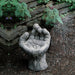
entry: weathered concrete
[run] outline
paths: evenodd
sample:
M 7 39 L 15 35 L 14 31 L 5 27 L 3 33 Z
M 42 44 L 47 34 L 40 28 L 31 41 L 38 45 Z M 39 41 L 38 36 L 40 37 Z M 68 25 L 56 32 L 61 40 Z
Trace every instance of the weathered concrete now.
M 41 28 L 37 23 L 33 25 L 33 29 L 30 34 L 27 32 L 24 33 L 20 38 L 19 44 L 24 50 L 29 56 L 30 54 L 31 59 L 29 61 L 29 65 L 28 65 L 30 69 L 36 71 L 45 70 L 48 66 L 46 60 L 46 54 L 45 54 L 49 47 L 50 43 L 50 41 L 51 37 L 49 32 L 44 28 Z
M 27 32 L 27 27 L 25 26 L 19 26 L 15 29 L 13 29 L 9 30 L 0 28 L 0 42 L 2 45 L 11 46 L 15 45 L 18 41 L 19 40 L 19 36 L 21 36 L 26 30 Z

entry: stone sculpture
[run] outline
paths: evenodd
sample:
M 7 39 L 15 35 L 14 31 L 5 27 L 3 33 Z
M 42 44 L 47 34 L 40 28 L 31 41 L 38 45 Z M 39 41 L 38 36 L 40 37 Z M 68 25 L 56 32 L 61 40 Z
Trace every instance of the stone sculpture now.
M 30 34 L 27 32 L 24 33 L 20 38 L 19 44 L 24 50 L 31 58 L 29 61 L 28 68 L 29 66 L 29 69 L 36 71 L 45 70 L 48 66 L 46 60 L 46 51 L 48 50 L 50 43 L 50 41 L 51 37 L 49 32 L 44 28 L 41 28 L 37 23 L 33 25 L 33 29 Z

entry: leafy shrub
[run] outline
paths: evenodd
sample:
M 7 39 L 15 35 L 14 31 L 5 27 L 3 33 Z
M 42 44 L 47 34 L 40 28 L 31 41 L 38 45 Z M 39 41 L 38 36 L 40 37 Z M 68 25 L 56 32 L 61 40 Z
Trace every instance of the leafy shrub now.
M 70 10 L 74 10 L 75 8 L 75 2 L 73 2 L 71 7 L 69 7 Z
M 56 24 L 57 21 L 60 22 L 62 25 L 63 23 L 59 15 L 59 11 L 57 9 L 50 6 L 51 7 L 47 7 L 45 10 L 45 12 L 42 17 L 42 20 L 45 21 L 46 25 L 49 25 L 53 26 L 55 22 Z
M 15 15 L 18 17 L 22 16 L 20 17 L 22 17 L 26 16 L 31 17 L 30 13 L 27 8 L 27 4 L 23 2 L 20 4 L 19 2 L 15 5 L 16 7 Z M 14 0 L 14 2 L 15 2 L 15 1 Z

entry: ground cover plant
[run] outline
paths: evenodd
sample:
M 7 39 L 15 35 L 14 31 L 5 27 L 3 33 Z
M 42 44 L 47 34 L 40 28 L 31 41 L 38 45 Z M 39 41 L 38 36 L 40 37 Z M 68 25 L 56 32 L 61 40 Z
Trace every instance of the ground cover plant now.
M 49 26 L 47 25 L 54 26 L 57 21 L 61 23 L 62 25 L 63 23 L 60 16 L 59 15 L 59 11 L 57 9 L 50 5 L 50 6 L 46 8 L 42 17 L 42 20 L 45 21 L 45 25 Z

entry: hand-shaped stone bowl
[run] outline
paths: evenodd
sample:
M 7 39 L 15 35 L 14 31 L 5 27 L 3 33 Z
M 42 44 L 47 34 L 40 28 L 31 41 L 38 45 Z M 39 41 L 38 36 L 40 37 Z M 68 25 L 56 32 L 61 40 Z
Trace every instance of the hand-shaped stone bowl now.
M 29 63 L 28 67 L 32 70 L 36 71 L 45 70 L 48 66 L 46 60 L 46 52 L 48 49 L 50 44 L 50 40 L 51 38 L 50 33 L 44 28 L 43 30 L 37 23 L 33 25 L 33 29 L 30 34 L 27 32 L 24 33 L 20 38 L 19 44 L 24 50 L 27 54 L 31 56 L 31 60 L 30 58 Z

